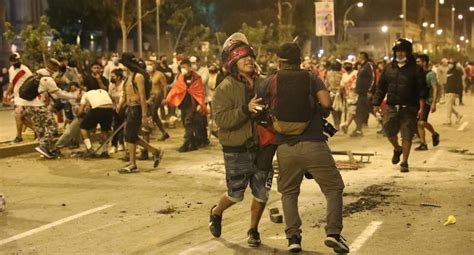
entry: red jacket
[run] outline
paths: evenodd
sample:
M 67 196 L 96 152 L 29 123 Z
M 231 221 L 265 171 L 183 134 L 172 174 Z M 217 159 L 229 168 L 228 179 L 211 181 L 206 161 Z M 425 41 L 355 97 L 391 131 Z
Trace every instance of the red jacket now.
M 207 108 L 205 102 L 205 90 L 200 76 L 196 73 L 192 71 L 192 81 L 189 87 L 187 86 L 183 75 L 179 75 L 174 85 L 168 94 L 166 100 L 168 104 L 175 107 L 179 107 L 183 101 L 188 92 L 200 106 L 203 112 L 207 113 Z M 195 107 L 193 104 L 193 108 Z

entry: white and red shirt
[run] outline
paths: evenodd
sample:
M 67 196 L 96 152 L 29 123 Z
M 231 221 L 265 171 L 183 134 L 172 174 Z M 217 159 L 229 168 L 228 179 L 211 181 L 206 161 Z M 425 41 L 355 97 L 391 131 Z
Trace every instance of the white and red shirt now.
M 39 99 L 37 98 L 31 101 L 29 101 L 22 99 L 19 95 L 19 89 L 23 84 L 32 74 L 31 70 L 26 66 L 22 64 L 19 68 L 14 68 L 12 65 L 9 69 L 9 75 L 10 83 L 12 84 L 13 88 L 14 102 L 16 106 L 39 106 L 43 105 L 43 102 Z
M 90 105 L 92 109 L 94 109 L 100 107 L 109 106 L 112 108 L 113 103 L 111 98 L 107 91 L 106 91 L 102 89 L 97 89 L 95 90 L 91 90 L 87 92 L 82 96 L 81 101 L 81 105 L 86 105 L 86 104 Z

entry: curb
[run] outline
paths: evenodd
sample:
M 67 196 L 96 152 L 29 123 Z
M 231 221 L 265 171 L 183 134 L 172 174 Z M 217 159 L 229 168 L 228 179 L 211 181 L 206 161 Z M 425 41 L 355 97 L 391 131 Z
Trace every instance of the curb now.
M 17 144 L 4 147 L 0 147 L 0 159 L 3 158 L 21 155 L 24 154 L 32 153 L 36 150 L 33 149 L 39 145 L 39 143 L 37 142 L 28 142 L 30 143 Z

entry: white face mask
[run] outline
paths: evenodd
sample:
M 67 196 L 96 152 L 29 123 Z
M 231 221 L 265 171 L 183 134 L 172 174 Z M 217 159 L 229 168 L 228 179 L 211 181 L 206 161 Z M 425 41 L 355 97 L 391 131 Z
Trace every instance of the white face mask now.
M 448 68 L 451 69 L 455 66 L 452 64 L 448 64 Z
M 407 60 L 407 58 L 405 57 L 401 59 L 397 58 L 396 61 L 399 63 L 408 61 Z
M 119 58 L 117 57 L 112 57 L 111 59 L 114 64 L 118 64 L 119 60 Z
M 146 66 L 146 70 L 148 73 L 152 73 L 154 70 L 153 66 L 152 65 L 148 65 Z

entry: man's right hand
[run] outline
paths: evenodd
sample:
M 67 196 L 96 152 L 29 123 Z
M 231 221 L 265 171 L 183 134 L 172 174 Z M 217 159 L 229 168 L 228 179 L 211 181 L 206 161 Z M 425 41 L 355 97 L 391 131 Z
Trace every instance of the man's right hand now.
M 257 95 L 255 95 L 250 101 L 248 105 L 248 108 L 249 112 L 253 113 L 257 113 L 259 110 L 256 108 L 261 108 L 262 106 L 259 102 L 263 101 L 262 100 L 262 98 L 257 98 Z

